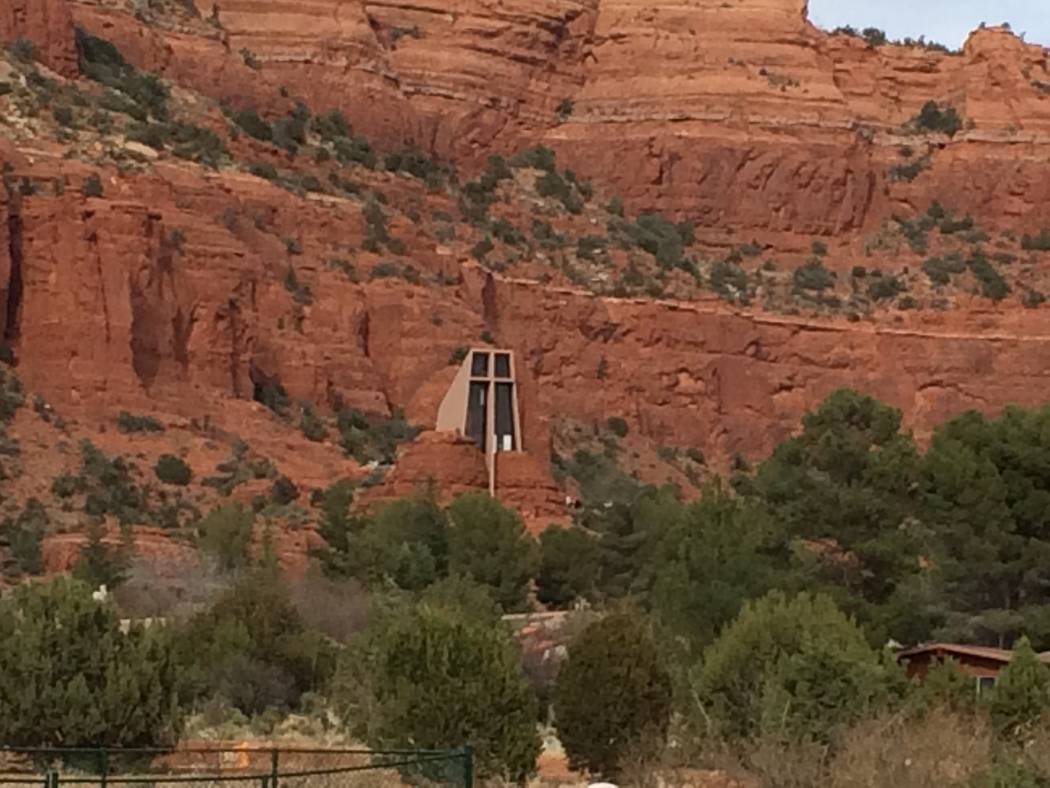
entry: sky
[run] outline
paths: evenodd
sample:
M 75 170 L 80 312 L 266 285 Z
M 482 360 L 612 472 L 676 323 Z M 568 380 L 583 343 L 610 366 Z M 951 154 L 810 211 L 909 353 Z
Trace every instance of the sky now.
M 856 28 L 875 27 L 885 30 L 890 38 L 918 37 L 922 35 L 955 49 L 962 45 L 970 31 L 978 27 L 982 21 L 990 25 L 1009 22 L 1016 33 L 1025 33 L 1027 42 L 1050 46 L 1050 0 L 810 0 L 810 19 L 820 27 L 831 29 L 849 24 Z

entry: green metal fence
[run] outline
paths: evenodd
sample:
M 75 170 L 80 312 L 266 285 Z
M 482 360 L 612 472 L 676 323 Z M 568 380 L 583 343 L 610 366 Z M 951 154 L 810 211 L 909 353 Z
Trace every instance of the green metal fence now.
M 386 750 L 232 747 L 195 747 L 172 749 L 38 748 L 0 748 L 0 786 L 36 786 L 40 788 L 60 788 L 64 786 L 142 786 L 150 788 L 187 788 L 188 784 L 200 788 L 342 788 L 382 788 L 412 785 L 473 787 L 473 751 L 467 746 L 453 750 Z

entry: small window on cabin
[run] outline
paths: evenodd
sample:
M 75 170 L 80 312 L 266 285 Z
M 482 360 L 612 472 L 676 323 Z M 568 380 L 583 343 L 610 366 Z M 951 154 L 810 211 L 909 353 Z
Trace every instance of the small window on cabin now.
M 982 694 L 992 689 L 996 682 L 996 677 L 992 676 L 981 676 L 976 679 L 978 694 Z
M 477 377 L 487 377 L 489 366 L 489 353 L 481 352 L 474 352 L 472 358 L 471 375 Z
M 495 376 L 502 378 L 509 378 L 511 374 L 510 369 L 510 355 L 506 353 L 499 353 L 495 355 Z

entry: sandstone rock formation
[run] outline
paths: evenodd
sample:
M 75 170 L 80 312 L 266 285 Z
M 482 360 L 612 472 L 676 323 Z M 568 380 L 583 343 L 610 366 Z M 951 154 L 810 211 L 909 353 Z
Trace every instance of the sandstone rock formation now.
M 78 23 L 117 42 L 136 62 L 214 97 L 271 109 L 281 105 L 281 88 L 319 110 L 339 106 L 364 133 L 380 139 L 411 140 L 430 151 L 462 161 L 480 160 L 494 149 L 512 150 L 543 141 L 582 174 L 598 178 L 636 210 L 654 209 L 694 221 L 712 234 L 735 234 L 783 244 L 795 237 L 870 231 L 894 212 L 952 194 L 961 210 L 1016 228 L 1047 221 L 1045 148 L 1050 142 L 1050 67 L 1046 50 L 998 27 L 976 31 L 959 54 L 912 47 L 869 47 L 863 40 L 822 32 L 807 22 L 805 0 L 695 0 L 667 3 L 609 0 L 563 3 L 521 0 L 496 7 L 473 0 L 413 5 L 316 0 L 288 9 L 246 0 L 224 3 L 199 0 L 198 7 L 222 31 L 195 35 L 152 30 L 94 0 L 72 0 Z M 899 128 L 930 99 L 956 105 L 970 126 L 950 143 L 946 137 L 932 149 L 930 168 L 913 183 L 894 182 L 885 175 L 905 142 Z M 259 70 L 244 65 L 245 52 Z
M 556 279 L 489 270 L 468 257 L 482 231 L 464 224 L 454 239 L 439 242 L 424 226 L 433 215 L 458 210 L 449 194 L 387 171 L 362 174 L 358 195 L 289 190 L 249 172 L 250 161 L 307 171 L 313 164 L 270 145 L 229 137 L 232 166 L 212 171 L 123 139 L 79 137 L 75 151 L 27 120 L 0 133 L 0 160 L 10 180 L 0 192 L 0 328 L 27 389 L 79 421 L 76 433 L 154 462 L 168 441 L 209 472 L 242 437 L 307 491 L 368 473 L 329 437 L 310 441 L 295 428 L 300 403 L 386 416 L 399 412 L 428 430 L 451 377 L 455 352 L 484 340 L 516 352 L 527 455 L 501 459 L 499 491 L 534 530 L 566 518 L 565 501 L 548 468 L 551 418 L 597 423 L 617 414 L 654 446 L 700 448 L 717 469 L 737 454 L 757 459 L 797 426 L 800 415 L 837 386 L 854 385 L 900 407 L 920 437 L 960 410 L 1041 402 L 1050 350 L 1043 314 L 968 296 L 952 311 L 879 312 L 868 320 L 773 313 L 716 299 L 604 298 Z M 1050 78 L 1047 51 L 998 28 L 975 31 L 960 54 L 868 44 L 818 30 L 807 21 L 803 0 L 689 0 L 677 3 L 606 0 L 416 3 L 315 0 L 294 4 L 197 0 L 198 13 L 151 21 L 102 0 L 17 1 L 0 11 L 0 38 L 29 37 L 49 67 L 69 75 L 77 63 L 70 20 L 115 43 L 129 61 L 170 81 L 202 126 L 227 135 L 229 125 L 212 100 L 277 115 L 301 98 L 315 112 L 338 107 L 383 150 L 409 142 L 456 161 L 467 174 L 488 154 L 544 142 L 604 196 L 621 195 L 629 211 L 653 210 L 694 222 L 705 249 L 756 239 L 777 255 L 806 255 L 814 236 L 827 239 L 841 271 L 861 260 L 866 239 L 892 214 L 914 215 L 936 198 L 995 232 L 1035 232 L 1050 224 Z M 362 503 L 416 491 L 433 479 L 444 496 L 488 486 L 484 458 L 456 437 L 424 432 Z M 380 194 L 413 276 L 369 275 L 388 262 L 386 253 L 365 250 L 367 194 Z M 929 99 L 956 107 L 968 123 L 957 135 L 909 135 L 904 126 Z M 120 409 L 163 414 L 172 435 L 133 441 L 104 431 Z M 75 451 L 57 451 L 16 497 L 46 493 L 49 476 L 75 462 Z M 283 422 L 255 401 L 261 389 L 280 385 L 292 411 Z M 912 181 L 889 176 L 906 146 L 929 163 Z M 498 205 L 527 228 L 535 203 Z M 304 532 L 286 536 L 300 566 L 312 536 Z M 71 535 L 49 546 L 49 562 L 66 565 Z M 82 187 L 98 173 L 101 195 Z M 266 483 L 240 490 L 248 503 Z

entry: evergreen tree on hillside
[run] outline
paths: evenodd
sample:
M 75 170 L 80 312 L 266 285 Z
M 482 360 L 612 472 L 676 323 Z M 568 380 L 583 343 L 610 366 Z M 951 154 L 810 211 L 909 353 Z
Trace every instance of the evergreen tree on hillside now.
M 94 590 L 103 587 L 112 592 L 126 580 L 132 549 L 131 533 L 129 529 L 123 529 L 121 545 L 109 545 L 105 540 L 105 530 L 103 525 L 94 521 L 87 527 L 87 542 L 81 547 L 72 575 L 87 584 Z
M 816 410 L 804 415 L 802 433 L 779 444 L 770 458 L 759 466 L 753 480 L 747 480 L 741 490 L 761 498 L 774 518 L 796 539 L 800 567 L 811 576 L 804 581 L 808 587 L 824 589 L 841 605 L 865 621 L 876 621 L 881 606 L 894 606 L 894 599 L 919 572 L 925 532 L 916 518 L 918 507 L 919 456 L 910 434 L 901 431 L 901 412 L 846 388 L 832 393 Z M 916 615 L 915 604 L 897 606 L 906 615 Z M 894 631 L 894 636 L 905 640 L 909 635 Z
M 90 586 L 63 578 L 23 585 L 0 603 L 0 738 L 6 746 L 39 747 L 149 747 L 175 745 L 181 724 L 178 696 L 180 673 L 172 654 L 170 634 L 166 629 L 132 627 L 125 635 L 113 608 L 93 600 Z
M 1031 411 L 1009 406 L 998 419 L 989 419 L 974 411 L 960 415 L 938 428 L 922 463 L 921 485 L 925 519 L 934 533 L 934 559 L 944 585 L 940 637 L 1007 646 L 1021 631 L 1027 632 L 1041 649 L 1050 646 L 1050 493 L 1050 406 Z
M 735 618 L 745 600 L 757 597 L 784 581 L 789 558 L 785 536 L 775 520 L 756 502 L 734 496 L 717 484 L 706 488 L 698 501 L 680 507 L 680 512 L 662 532 L 645 568 L 651 588 L 647 598 L 653 613 L 692 649 L 700 649 L 710 643 L 726 623 Z
M 712 724 L 725 736 L 731 739 L 767 734 L 788 739 L 828 741 L 835 730 L 881 708 L 900 679 L 895 667 L 890 668 L 868 644 L 863 631 L 825 596 L 798 595 L 792 598 L 776 591 L 745 606 L 740 614 L 705 651 L 692 686 L 706 725 Z
M 1027 638 L 1022 637 L 1015 646 L 1011 661 L 1000 672 L 988 702 L 993 724 L 998 732 L 1008 737 L 1019 738 L 1041 719 L 1050 707 L 1050 669 L 1040 661 Z
M 474 493 L 458 497 L 447 509 L 450 525 L 448 539 L 448 568 L 451 573 L 460 574 L 490 588 L 495 599 L 508 611 L 520 610 L 525 604 L 529 581 L 534 571 L 536 552 L 535 545 L 517 514 L 486 494 Z

